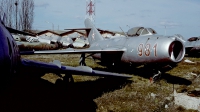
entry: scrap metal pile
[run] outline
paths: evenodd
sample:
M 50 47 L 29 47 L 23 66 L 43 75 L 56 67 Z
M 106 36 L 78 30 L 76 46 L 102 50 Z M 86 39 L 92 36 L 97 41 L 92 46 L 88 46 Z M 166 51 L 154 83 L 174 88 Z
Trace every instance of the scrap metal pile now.
M 67 37 L 51 36 L 38 36 L 34 37 L 32 36 L 16 35 L 13 34 L 13 37 L 17 43 L 21 51 L 22 50 L 54 50 L 58 49 L 73 48 L 80 48 L 87 47 L 89 44 L 88 39 L 82 36 L 74 38 Z

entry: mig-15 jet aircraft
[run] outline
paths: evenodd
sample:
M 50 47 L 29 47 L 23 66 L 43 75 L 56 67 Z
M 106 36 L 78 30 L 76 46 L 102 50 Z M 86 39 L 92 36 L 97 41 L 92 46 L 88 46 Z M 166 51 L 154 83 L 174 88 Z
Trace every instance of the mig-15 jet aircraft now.
M 10 28 L 6 27 L 5 26 L 3 21 L 5 19 L 3 19 L 1 20 L 0 21 L 0 60 L 1 76 L 0 87 L 1 89 L 5 87 L 11 82 L 8 81 L 11 81 L 12 77 L 18 75 L 19 72 L 20 74 L 20 68 L 23 67 L 28 67 L 36 69 L 41 70 L 45 73 L 56 73 L 58 76 L 59 74 L 58 73 L 67 74 L 65 75 L 67 79 L 66 82 L 69 78 L 73 83 L 73 80 L 71 76 L 71 73 L 79 75 L 97 76 L 108 77 L 118 77 L 129 78 L 132 76 L 122 75 L 124 74 L 113 73 L 95 70 L 86 66 L 84 67 L 75 67 L 65 66 L 61 65 L 60 61 L 56 60 L 53 61 L 53 63 L 48 63 L 37 61 L 30 60 L 24 59 L 21 58 L 21 55 L 17 44 L 13 38 L 11 34 L 12 32 L 17 33 L 29 34 L 24 32 L 11 29 L 10 31 Z
M 135 64 L 144 65 L 151 65 L 156 69 L 158 70 L 158 74 L 157 74 L 152 77 L 160 76 L 159 74 L 161 74 L 160 69 L 165 66 L 170 65 L 168 66 L 173 65 L 181 61 L 183 58 L 185 54 L 185 48 L 183 43 L 175 36 L 164 36 L 155 34 L 147 35 L 131 36 L 123 37 L 119 37 L 108 39 L 103 38 L 102 36 L 89 18 L 85 19 L 85 24 L 86 28 L 79 28 L 76 30 L 86 30 L 88 38 L 89 44 L 89 48 L 83 49 L 69 49 L 63 50 L 35 51 L 28 52 L 31 54 L 44 54 L 53 53 L 58 54 L 56 53 L 71 54 L 80 53 L 81 55 L 80 65 L 86 65 L 85 62 L 85 58 L 89 56 L 91 56 L 96 59 L 100 59 L 101 61 L 102 62 L 109 66 L 110 65 L 120 65 L 121 63 L 125 63 L 133 65 Z M 85 56 L 86 53 L 89 53 L 89 55 Z M 143 32 L 142 30 L 141 33 Z

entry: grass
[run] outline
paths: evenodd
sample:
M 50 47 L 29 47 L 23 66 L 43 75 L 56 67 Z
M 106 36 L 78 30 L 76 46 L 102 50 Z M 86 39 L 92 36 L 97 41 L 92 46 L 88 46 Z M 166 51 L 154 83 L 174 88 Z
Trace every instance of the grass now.
M 173 100 L 173 92 L 175 88 L 178 92 L 183 89 L 192 90 L 200 88 L 199 83 L 199 79 L 198 77 L 200 73 L 200 58 L 185 57 L 182 62 L 181 62 L 174 68 L 170 70 L 163 74 L 161 80 L 155 83 L 150 83 L 149 79 L 152 74 L 147 71 L 143 68 L 133 69 L 129 72 L 124 71 L 120 72 L 134 76 L 127 81 L 123 81 L 112 79 L 106 80 L 99 77 L 84 76 L 80 76 L 74 75 L 75 84 L 76 86 L 80 83 L 85 82 L 85 86 L 82 87 L 86 93 L 92 96 L 86 96 L 92 99 L 96 106 L 94 111 L 101 112 L 176 112 L 198 112 L 194 110 L 187 110 L 183 107 L 174 105 Z M 79 60 L 79 55 L 71 55 L 61 54 L 59 55 L 27 55 L 21 57 L 24 58 L 34 60 L 47 62 L 51 62 L 54 60 L 60 60 L 63 65 L 74 66 L 78 66 Z M 91 67 L 95 69 L 104 70 L 108 70 L 106 67 L 102 66 L 95 62 L 90 58 L 86 59 L 86 64 Z M 55 80 L 59 78 L 54 74 L 46 74 L 43 78 L 55 84 Z M 192 64 L 183 62 L 186 58 L 194 62 L 196 62 Z M 87 108 L 93 108 L 90 106 Z M 86 99 L 84 95 L 84 99 Z M 92 83 L 92 85 L 89 84 Z

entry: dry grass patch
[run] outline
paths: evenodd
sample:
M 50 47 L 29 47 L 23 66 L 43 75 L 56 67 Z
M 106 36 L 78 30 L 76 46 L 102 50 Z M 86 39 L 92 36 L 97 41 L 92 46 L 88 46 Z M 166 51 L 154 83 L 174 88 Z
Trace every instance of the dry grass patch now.
M 193 58 L 187 57 L 184 59 L 188 59 L 196 63 L 193 64 L 185 63 L 184 60 L 177 65 L 178 66 L 167 72 L 163 74 L 162 78 L 159 82 L 151 84 L 149 80 L 150 77 L 144 77 L 139 75 L 129 74 L 134 76 L 130 79 L 130 83 L 119 85 L 119 89 L 115 89 L 108 91 L 107 90 L 101 91 L 103 93 L 92 100 L 97 104 L 96 112 L 106 112 L 110 111 L 117 112 L 131 111 L 129 112 L 176 112 L 195 112 L 195 110 L 187 110 L 182 107 L 174 105 L 173 100 L 173 90 L 182 89 L 184 88 L 189 89 L 187 88 L 193 89 L 199 87 L 200 83 L 197 79 L 200 74 L 200 58 Z M 25 58 L 47 62 L 51 62 L 54 60 L 60 60 L 63 65 L 74 66 L 78 66 L 79 60 L 80 55 L 70 55 L 63 54 L 59 55 L 36 55 L 22 56 Z M 98 81 L 99 77 L 83 76 L 78 76 L 74 75 L 75 84 L 77 82 Z M 86 59 L 86 64 L 91 67 L 100 69 L 105 70 L 108 68 L 101 66 L 96 63 L 91 59 Z M 49 77 L 50 79 L 55 76 L 50 75 Z M 103 82 L 102 82 L 102 87 L 105 86 Z M 191 74 L 191 73 L 197 74 L 195 76 Z M 110 83 L 111 86 L 114 83 Z

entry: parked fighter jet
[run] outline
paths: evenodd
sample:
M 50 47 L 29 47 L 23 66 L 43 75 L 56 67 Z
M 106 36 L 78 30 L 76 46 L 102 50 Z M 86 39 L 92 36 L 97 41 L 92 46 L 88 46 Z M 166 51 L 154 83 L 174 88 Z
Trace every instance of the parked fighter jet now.
M 66 74 L 66 77 L 72 79 L 71 74 L 72 73 L 83 75 L 97 76 L 110 77 L 108 76 L 123 77 L 128 78 L 131 76 L 121 75 L 123 74 L 112 73 L 94 70 L 88 67 L 78 67 L 62 66 L 60 62 L 55 60 L 53 63 L 48 63 L 36 61 L 26 60 L 28 59 L 22 59 L 20 56 L 20 52 L 18 47 L 10 32 L 9 32 L 5 26 L 3 21 L 0 21 L 0 61 L 1 75 L 0 88 L 5 87 L 10 80 L 13 75 L 19 73 L 20 67 L 28 67 L 36 69 L 40 69 L 41 70 L 45 72 L 43 73 L 61 73 Z M 13 30 L 17 33 L 21 33 L 15 30 Z
M 200 54 L 199 55 L 200 51 L 200 37 L 192 37 L 187 40 L 185 42 L 186 54 L 188 54 L 190 56 L 199 56 Z
M 181 40 L 183 44 L 184 42 L 185 50 L 185 54 L 187 54 L 187 56 L 191 56 L 198 57 L 200 56 L 200 37 L 192 37 L 188 39 L 185 39 L 182 35 L 178 34 L 173 35 L 176 36 L 178 39 L 179 37 L 180 42 Z
M 85 62 L 85 57 L 86 59 L 85 53 L 92 53 L 88 56 L 92 56 L 94 58 L 99 59 L 104 63 L 108 65 L 120 65 L 120 63 L 137 64 L 148 64 L 153 65 L 153 66 L 156 70 L 157 68 L 159 75 L 160 73 L 159 69 L 164 66 L 169 65 L 173 65 L 181 61 L 183 58 L 185 54 L 185 49 L 183 43 L 178 39 L 177 39 L 175 35 L 173 39 L 172 36 L 165 36 L 153 34 L 154 35 L 147 35 L 128 37 L 120 37 L 116 38 L 108 39 L 103 38 L 101 34 L 98 31 L 93 24 L 90 19 L 86 18 L 85 23 L 86 28 L 81 28 L 77 30 L 83 29 L 87 31 L 90 47 L 86 49 L 77 50 L 73 49 L 61 50 L 53 51 L 55 50 L 45 51 L 33 51 L 28 53 L 33 54 L 37 54 L 58 53 L 81 53 L 81 59 L 80 64 L 82 65 L 86 65 Z

